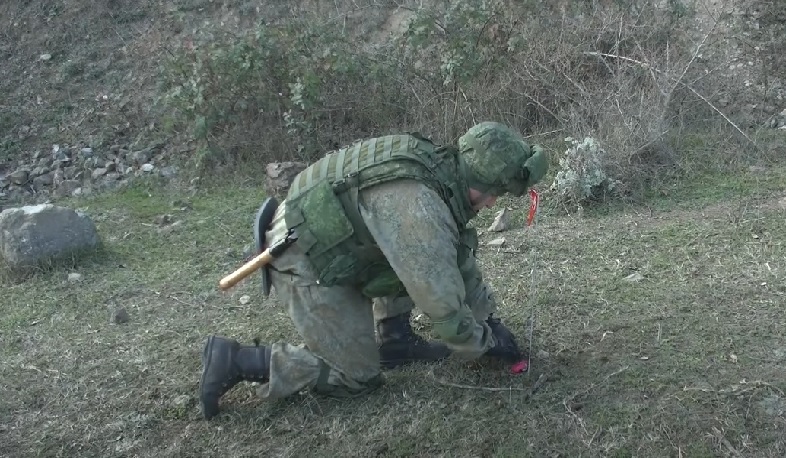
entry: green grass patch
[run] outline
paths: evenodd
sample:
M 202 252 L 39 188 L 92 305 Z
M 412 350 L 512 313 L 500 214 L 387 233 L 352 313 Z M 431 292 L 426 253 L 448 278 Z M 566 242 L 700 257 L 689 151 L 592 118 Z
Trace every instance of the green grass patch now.
M 284 400 L 262 404 L 251 385 L 240 385 L 223 399 L 224 414 L 214 422 L 202 421 L 196 401 L 201 346 L 207 334 L 218 333 L 249 342 L 299 341 L 284 308 L 273 297 L 263 301 L 254 275 L 225 294 L 216 288 L 219 279 L 242 264 L 242 249 L 253 242 L 251 218 L 265 196 L 258 186 L 229 183 L 193 191 L 142 183 L 106 194 L 64 201 L 93 217 L 106 246 L 99 256 L 37 272 L 22 282 L 3 280 L 3 313 L 0 317 L 0 454 L 7 456 L 209 455 L 256 456 L 636 456 L 717 456 L 729 453 L 729 445 L 743 456 L 778 456 L 786 447 L 782 434 L 785 426 L 782 366 L 786 361 L 781 314 L 786 231 L 776 182 L 764 182 L 771 195 L 749 194 L 746 211 L 732 223 L 726 217 L 730 202 L 711 188 L 693 193 L 708 206 L 698 210 L 678 210 L 665 219 L 623 209 L 588 219 L 544 213 L 533 231 L 521 228 L 481 236 L 480 262 L 500 301 L 500 314 L 525 343 L 531 303 L 536 307 L 532 374 L 512 378 L 502 367 L 454 362 L 387 372 L 387 384 L 367 397 L 343 401 L 324 399 L 306 393 Z M 541 373 L 549 379 L 531 399 L 526 392 Z M 116 309 L 125 308 L 130 320 L 118 324 L 109 319 Z M 508 241 L 500 250 L 483 245 L 499 235 Z M 68 282 L 70 271 L 82 274 L 81 282 Z M 489 223 L 494 211 L 486 211 L 478 227 Z M 243 294 L 252 297 L 246 305 L 238 300 Z M 538 269 L 532 285 L 530 268 Z M 427 323 L 420 331 L 432 334 Z

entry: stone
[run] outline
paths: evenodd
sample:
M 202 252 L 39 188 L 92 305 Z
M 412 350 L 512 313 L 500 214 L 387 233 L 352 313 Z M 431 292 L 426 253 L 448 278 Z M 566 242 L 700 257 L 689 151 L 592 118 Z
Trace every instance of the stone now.
M 11 269 L 37 266 L 42 263 L 76 256 L 97 249 L 101 243 L 95 224 L 87 215 L 69 208 L 47 204 L 7 208 L 0 215 L 0 253 Z
M 53 176 L 50 172 L 33 178 L 33 187 L 37 190 L 41 190 L 45 188 L 50 187 L 53 183 Z
M 130 319 L 129 315 L 127 311 L 124 307 L 118 307 L 110 309 L 110 323 L 117 324 L 127 323 Z
M 506 241 L 505 238 L 497 238 L 492 240 L 487 243 L 488 246 L 496 247 L 500 247 L 504 245 Z
M 163 178 L 169 179 L 174 178 L 176 175 L 176 171 L 175 167 L 171 166 L 164 166 L 166 167 L 162 167 L 159 171 L 160 176 L 165 177 Z
M 509 223 L 509 214 L 506 208 L 502 208 L 496 215 L 494 220 L 488 229 L 488 231 L 495 232 L 499 232 L 507 230 Z
M 292 182 L 297 175 L 299 173 L 307 167 L 307 163 L 288 161 L 290 162 L 271 163 L 266 165 L 266 175 L 265 190 L 268 195 L 274 195 L 283 198 L 291 185 Z
M 19 185 L 24 185 L 28 180 L 30 174 L 28 170 L 24 169 L 19 169 L 9 175 L 9 180 L 12 184 Z
M 131 153 L 130 160 L 137 165 L 141 166 L 143 164 L 147 163 L 150 159 L 150 151 L 146 149 Z
M 142 165 L 141 164 L 140 170 L 147 173 L 152 172 L 155 168 L 154 164 L 146 163 Z
M 75 190 L 81 187 L 81 182 L 77 180 L 73 179 L 74 180 L 63 180 L 55 190 L 56 194 L 62 197 L 67 197 L 73 195 Z
M 97 168 L 93 170 L 91 174 L 91 178 L 94 180 L 99 178 L 107 174 L 107 169 L 105 168 Z

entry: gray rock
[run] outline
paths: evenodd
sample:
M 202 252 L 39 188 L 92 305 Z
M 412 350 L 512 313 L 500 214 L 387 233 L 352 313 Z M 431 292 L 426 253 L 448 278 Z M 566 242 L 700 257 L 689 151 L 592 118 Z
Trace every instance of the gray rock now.
M 81 182 L 77 180 L 63 180 L 56 189 L 56 194 L 63 197 L 71 196 L 75 190 L 81 187 Z
M 173 166 L 165 166 L 160 169 L 159 174 L 163 177 L 169 179 L 174 178 L 176 175 L 176 168 Z
M 62 176 L 66 179 L 74 179 L 77 175 L 77 168 L 74 166 L 70 166 L 62 169 Z
M 30 172 L 26 169 L 19 169 L 9 175 L 9 181 L 13 184 L 18 185 L 22 185 L 28 182 Z
M 36 166 L 30 173 L 30 177 L 34 178 L 49 172 L 48 168 Z
M 131 153 L 130 159 L 133 163 L 140 166 L 146 163 L 150 160 L 151 152 L 148 148 L 143 150 L 138 151 Z
M 124 307 L 120 307 L 116 308 L 112 308 L 110 311 L 110 322 L 114 324 L 120 324 L 128 322 L 130 318 L 128 313 Z
M 87 147 L 80 149 L 80 153 L 81 157 L 86 158 L 94 157 L 93 156 L 93 152 L 92 148 Z
M 107 169 L 105 168 L 97 168 L 91 172 L 91 177 L 93 180 L 97 179 L 107 174 Z
M 49 261 L 56 260 L 94 250 L 101 244 L 94 222 L 86 215 L 69 208 L 46 204 L 9 208 L 0 213 L 0 252 L 10 268 L 31 267 Z
M 140 167 L 140 170 L 143 172 L 148 172 L 146 173 L 152 172 L 155 168 L 154 164 L 146 163 Z
M 53 182 L 53 177 L 51 173 L 47 173 L 33 178 L 33 185 L 36 190 L 41 190 L 52 186 Z

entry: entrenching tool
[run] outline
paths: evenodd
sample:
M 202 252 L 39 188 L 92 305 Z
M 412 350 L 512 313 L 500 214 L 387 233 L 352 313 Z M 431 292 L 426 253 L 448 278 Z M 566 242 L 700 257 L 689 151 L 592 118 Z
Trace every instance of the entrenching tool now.
M 279 202 L 273 197 L 269 197 L 263 203 L 257 212 L 254 223 L 254 235 L 258 254 L 232 273 L 221 279 L 219 283 L 220 289 L 226 291 L 257 270 L 262 269 L 262 286 L 265 297 L 269 296 L 271 286 L 268 265 L 272 260 L 278 257 L 293 243 L 297 240 L 297 234 L 291 229 L 285 238 L 266 248 L 266 238 L 265 234 L 271 223 Z

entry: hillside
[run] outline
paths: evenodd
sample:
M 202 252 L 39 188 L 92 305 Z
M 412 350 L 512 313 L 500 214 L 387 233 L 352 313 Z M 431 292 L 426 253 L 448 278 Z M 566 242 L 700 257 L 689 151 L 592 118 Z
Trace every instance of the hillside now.
M 23 165 L 31 172 L 44 157 L 53 156 L 52 170 L 65 155 L 75 163 L 82 149 L 89 148 L 99 165 L 86 160 L 89 171 L 108 161 L 120 165 L 119 178 L 136 171 L 132 154 L 139 151 L 157 165 L 192 160 L 204 150 L 191 126 L 199 119 L 182 109 L 197 99 L 166 104 L 174 84 L 193 85 L 198 77 L 208 105 L 245 103 L 245 109 L 215 126 L 211 148 L 257 164 L 274 159 L 311 157 L 352 139 L 392 130 L 417 129 L 449 142 L 476 117 L 493 117 L 511 123 L 528 133 L 557 132 L 557 138 L 593 134 L 624 155 L 664 140 L 663 131 L 678 132 L 662 124 L 678 122 L 679 133 L 696 130 L 687 120 L 711 120 L 723 133 L 752 151 L 752 138 L 786 124 L 784 74 L 784 7 L 777 2 L 742 0 L 663 3 L 662 19 L 652 18 L 653 10 L 617 9 L 612 3 L 558 2 L 490 2 L 480 9 L 461 6 L 422 18 L 454 24 L 455 37 L 433 30 L 430 42 L 414 42 L 425 26 L 406 27 L 424 2 L 300 2 L 296 3 L 196 0 L 31 1 L 11 0 L 0 5 L 0 95 L 0 183 L 9 184 L 8 175 Z M 226 84 L 205 82 L 210 73 L 200 75 L 189 59 L 210 58 L 210 46 L 224 46 L 228 52 L 246 52 L 245 59 L 258 58 L 247 50 L 230 48 L 266 24 L 271 33 L 286 33 L 287 22 L 305 27 L 290 45 L 312 47 L 271 52 L 291 53 L 299 62 L 270 59 L 270 69 L 250 72 L 251 84 L 230 80 L 247 76 L 228 72 Z M 571 41 L 579 42 L 585 54 L 602 53 L 646 60 L 660 73 L 652 73 L 655 87 L 636 86 L 628 69 L 598 80 L 593 58 L 570 52 Z M 423 59 L 443 59 L 441 72 L 418 70 L 418 59 L 399 67 L 373 67 L 383 54 L 369 53 L 376 44 L 387 55 L 386 44 L 407 34 L 407 45 Z M 32 173 L 24 189 L 5 192 L 4 200 L 47 199 L 59 177 L 47 177 L 34 184 Z M 295 81 L 312 94 L 311 109 L 299 113 Z M 482 70 L 490 65 L 510 68 L 518 82 Z M 461 33 L 478 33 L 474 51 L 463 50 Z M 635 121 L 642 108 L 663 105 L 665 112 Z M 496 52 L 475 65 L 460 53 Z M 355 59 L 359 68 L 336 72 L 341 59 Z M 569 48 L 560 48 L 541 38 L 547 31 Z M 609 126 L 640 122 L 627 133 Z M 469 73 L 444 76 L 448 64 Z M 392 70 L 411 82 L 384 80 Z M 384 99 L 384 91 L 394 91 L 399 101 Z M 621 61 L 610 58 L 602 65 L 619 67 Z M 666 149 L 681 148 L 672 137 Z M 334 56 L 332 64 L 314 53 Z M 530 41 L 528 52 L 515 43 Z M 601 95 L 613 90 L 617 101 Z M 329 70 L 309 75 L 320 65 Z M 289 74 L 274 74 L 277 65 Z M 497 94 L 476 92 L 491 87 Z M 460 60 L 451 65 L 446 53 Z M 654 26 L 654 32 L 634 28 Z M 766 141 L 756 147 L 769 150 Z

